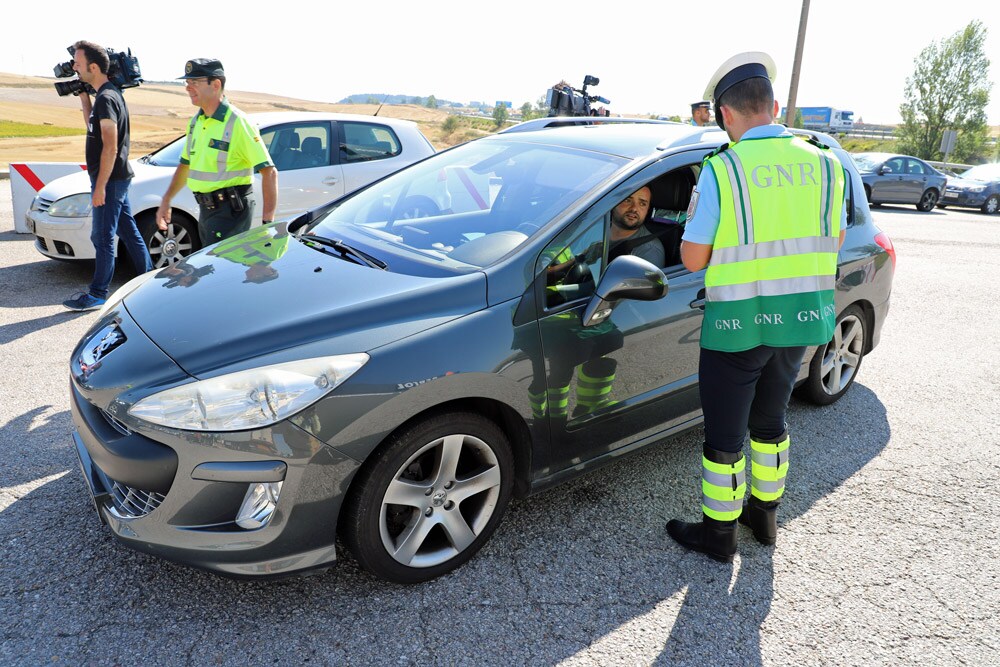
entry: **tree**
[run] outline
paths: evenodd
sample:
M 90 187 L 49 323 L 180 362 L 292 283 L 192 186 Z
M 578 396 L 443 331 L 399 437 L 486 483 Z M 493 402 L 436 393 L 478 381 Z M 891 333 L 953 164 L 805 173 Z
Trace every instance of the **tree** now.
M 531 102 L 526 102 L 521 105 L 520 110 L 522 120 L 529 120 L 534 117 L 532 115 L 533 108 Z
M 415 105 L 419 105 L 422 103 L 422 99 L 419 97 L 412 97 L 410 101 L 411 104 Z
M 904 123 L 897 131 L 899 151 L 927 159 L 941 158 L 940 147 L 944 131 L 951 129 L 958 131 L 956 147 L 949 159 L 958 162 L 966 162 L 985 157 L 987 136 L 986 110 L 992 85 L 989 79 L 989 61 L 984 51 L 987 30 L 981 21 L 973 20 L 963 29 L 949 37 L 924 48 L 916 59 L 914 73 L 906 80 L 905 99 L 899 110 Z
M 430 95 L 425 102 L 425 106 L 428 108 L 436 109 L 438 105 L 436 99 L 434 95 Z
M 506 106 L 498 104 L 494 108 L 492 115 L 497 128 L 501 128 L 508 119 L 509 114 Z
M 365 103 L 368 104 L 376 104 L 376 105 L 380 103 L 379 99 L 371 95 L 369 95 Z

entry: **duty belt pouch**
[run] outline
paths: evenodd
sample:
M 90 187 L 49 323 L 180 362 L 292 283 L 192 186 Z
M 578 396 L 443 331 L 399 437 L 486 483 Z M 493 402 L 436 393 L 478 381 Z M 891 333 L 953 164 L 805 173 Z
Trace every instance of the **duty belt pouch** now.
M 245 206 L 242 195 L 240 193 L 236 188 L 227 188 L 227 192 L 231 208 L 232 208 L 233 212 L 240 213 L 245 210 Z

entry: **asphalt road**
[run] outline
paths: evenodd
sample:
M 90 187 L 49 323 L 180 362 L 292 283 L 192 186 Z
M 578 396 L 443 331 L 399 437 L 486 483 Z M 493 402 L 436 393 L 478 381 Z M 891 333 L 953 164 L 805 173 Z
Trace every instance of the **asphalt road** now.
M 907 206 L 876 209 L 876 221 L 894 239 L 899 259 L 891 308 L 880 345 L 863 362 L 858 381 L 843 401 L 823 410 L 793 400 L 790 415 L 794 446 L 777 548 L 760 547 L 743 528 L 739 558 L 729 567 L 681 550 L 662 531 L 667 518 L 698 515 L 700 428 L 541 495 L 515 502 L 495 537 L 471 563 L 441 580 L 411 588 L 384 584 L 363 573 L 345 553 L 335 569 L 318 575 L 273 583 L 232 581 L 130 551 L 114 541 L 90 507 L 71 446 L 67 382 L 68 354 L 95 316 L 66 312 L 60 302 L 89 283 L 90 270 L 43 259 L 27 236 L 14 234 L 8 182 L 0 181 L 0 365 L 4 370 L 0 421 L 0 664 L 329 664 L 568 665 L 647 664 L 738 665 L 979 665 L 1000 663 L 998 471 L 1000 467 L 1000 307 L 994 293 L 1000 284 L 1000 217 L 951 210 L 922 214 Z

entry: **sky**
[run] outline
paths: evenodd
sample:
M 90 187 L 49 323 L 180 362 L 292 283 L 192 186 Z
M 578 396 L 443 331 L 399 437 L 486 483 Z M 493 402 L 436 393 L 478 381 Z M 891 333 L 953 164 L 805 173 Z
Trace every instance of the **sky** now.
M 592 92 L 610 99 L 612 113 L 690 116 L 690 103 L 701 99 L 712 73 L 730 56 L 743 51 L 767 51 L 777 63 L 776 96 L 783 107 L 787 101 L 802 0 L 688 2 L 580 2 L 492 3 L 446 0 L 317 3 L 291 0 L 273 3 L 244 3 L 224 17 L 221 5 L 130 2 L 127 11 L 98 11 L 95 4 L 50 0 L 37 8 L 28 3 L 3 3 L 0 72 L 51 77 L 54 64 L 69 59 L 65 47 L 82 38 L 119 50 L 131 47 L 148 81 L 179 78 L 189 58 L 214 57 L 224 62 L 229 89 L 261 92 L 331 103 L 352 94 L 383 93 L 428 96 L 463 102 L 509 100 L 516 106 L 535 101 L 562 78 L 579 88 L 586 73 L 601 78 Z M 1000 81 L 1000 3 L 983 0 L 954 0 L 935 4 L 898 0 L 814 0 L 810 5 L 797 100 L 798 106 L 827 106 L 854 111 L 854 119 L 876 124 L 897 124 L 906 82 L 922 49 L 979 19 L 989 28 L 985 52 L 991 62 L 990 81 Z M 987 109 L 988 123 L 1000 126 L 1000 86 L 994 84 Z

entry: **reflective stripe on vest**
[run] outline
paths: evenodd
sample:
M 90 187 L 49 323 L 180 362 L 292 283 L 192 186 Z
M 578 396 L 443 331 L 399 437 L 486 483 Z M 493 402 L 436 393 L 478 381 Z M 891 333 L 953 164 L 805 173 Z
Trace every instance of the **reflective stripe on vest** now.
M 751 439 L 751 495 L 759 500 L 767 502 L 780 499 L 783 494 L 788 467 L 790 440 L 787 436 L 781 443 L 761 443 Z
M 825 343 L 832 337 L 836 314 L 833 302 L 839 242 L 839 223 L 844 194 L 843 168 L 833 154 L 791 136 L 744 140 L 705 161 L 717 178 L 720 194 L 720 222 L 706 276 L 706 307 L 701 336 L 703 348 L 725 351 L 743 351 L 760 345 L 799 346 Z
M 188 181 L 217 184 L 227 181 L 239 180 L 240 182 L 228 184 L 235 185 L 251 184 L 253 173 L 253 168 L 226 170 L 232 136 L 238 116 L 229 105 L 223 133 L 219 141 L 223 147 L 212 149 L 217 151 L 215 171 L 196 170 L 189 166 Z M 204 115 L 200 112 L 191 119 L 189 126 L 187 152 L 190 160 L 194 146 L 195 138 L 195 130 L 198 119 Z M 191 190 L 200 192 L 213 190 L 218 188 L 205 189 L 201 188 Z
M 721 521 L 732 521 L 738 518 L 742 510 L 743 499 L 746 491 L 745 468 L 746 462 L 742 454 L 739 460 L 732 464 L 715 463 L 703 456 L 702 487 L 702 509 L 704 514 L 710 518 Z

